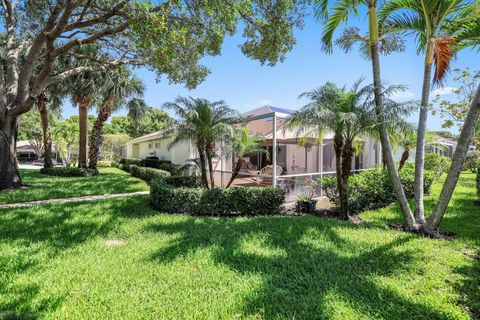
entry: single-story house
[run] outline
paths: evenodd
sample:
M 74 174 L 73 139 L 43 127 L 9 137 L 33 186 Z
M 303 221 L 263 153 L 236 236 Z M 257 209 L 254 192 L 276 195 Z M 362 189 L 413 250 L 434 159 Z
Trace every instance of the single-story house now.
M 264 138 L 262 144 L 268 152 L 269 158 L 262 154 L 242 158 L 243 163 L 240 176 L 234 181 L 234 185 L 271 185 L 283 187 L 293 196 L 300 191 L 299 186 L 304 185 L 305 177 L 321 177 L 335 174 L 335 159 L 332 133 L 325 133 L 321 147 L 311 138 L 307 139 L 305 144 L 299 145 L 300 137 L 297 131 L 284 128 L 287 119 L 294 110 L 285 109 L 269 106 L 265 106 L 247 112 L 242 115 L 245 120 L 243 124 L 252 132 Z M 125 146 L 123 155 L 130 158 L 143 158 L 155 156 L 163 160 L 168 160 L 176 164 L 183 165 L 196 158 L 197 154 L 195 147 L 191 142 L 184 142 L 168 148 L 173 139 L 172 135 L 162 131 L 158 131 L 129 141 Z M 357 171 L 365 170 L 381 163 L 381 150 L 379 142 L 369 136 L 362 139 L 363 145 L 363 151 L 355 156 L 351 167 Z M 215 147 L 217 156 L 214 163 L 215 176 L 217 185 L 226 185 L 230 179 L 234 162 L 228 151 L 229 147 L 221 144 Z

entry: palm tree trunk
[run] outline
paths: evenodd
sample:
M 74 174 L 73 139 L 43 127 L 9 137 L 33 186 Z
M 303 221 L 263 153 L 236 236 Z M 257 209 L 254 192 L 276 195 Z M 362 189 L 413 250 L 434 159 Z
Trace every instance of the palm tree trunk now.
M 423 229 L 430 234 L 437 230 L 441 220 L 444 215 L 458 181 L 472 138 L 475 128 L 478 123 L 480 115 L 480 85 L 472 102 L 465 121 L 463 125 L 455 152 L 452 159 L 452 163 L 437 203 L 426 223 Z
M 214 176 L 213 164 L 212 160 L 213 158 L 212 149 L 211 145 L 207 145 L 206 148 L 206 153 L 208 164 L 208 168 L 210 179 L 210 184 L 211 188 L 213 188 L 215 187 Z
M 404 166 L 410 155 L 410 151 L 409 149 L 405 149 L 402 154 L 401 157 L 399 164 L 398 171 L 402 170 Z
M 379 52 L 378 43 L 379 38 L 378 27 L 378 23 L 376 13 L 376 7 L 374 6 L 369 8 L 369 23 L 370 45 L 372 66 L 374 85 L 374 94 L 376 109 L 376 114 L 380 122 L 380 138 L 382 146 L 382 151 L 386 161 L 388 173 L 391 177 L 396 196 L 400 204 L 401 209 L 404 216 L 405 224 L 408 229 L 417 230 L 419 227 L 415 220 L 407 199 L 397 170 L 393 160 L 392 149 L 387 129 L 384 120 L 382 94 L 382 89 Z
M 37 101 L 37 107 L 39 111 L 40 115 L 41 125 L 43 134 L 44 156 L 44 168 L 53 168 L 52 153 L 52 138 L 49 123 L 48 114 L 48 110 L 46 105 L 47 101 L 47 97 L 42 93 L 39 97 Z
M 342 161 L 344 145 L 344 141 L 342 137 L 338 135 L 334 135 L 334 146 L 336 161 L 336 176 L 339 195 L 340 201 L 340 213 L 343 218 L 348 218 L 348 192 L 347 187 L 343 178 L 344 177 L 343 170 L 343 161 Z
M 89 143 L 89 168 L 96 169 L 100 151 L 100 148 L 103 142 L 102 132 L 104 124 L 108 119 L 110 115 L 111 111 L 110 105 L 109 105 L 101 108 L 101 109 L 93 125 Z
M 17 129 L 20 119 L 19 117 L 11 118 L 7 117 L 3 123 L 0 123 L 0 190 L 12 188 L 17 188 L 22 186 L 21 178 L 19 173 L 16 155 L 16 143 Z
M 239 157 L 234 168 L 234 170 L 230 179 L 227 185 L 226 184 L 226 188 L 229 188 L 238 175 L 239 171 L 240 172 L 242 164 L 242 157 Z
M 79 160 L 78 166 L 81 168 L 87 168 L 87 140 L 88 132 L 87 134 L 88 126 L 88 98 L 84 97 L 79 101 L 79 155 L 78 162 Z
M 424 68 L 424 75 L 422 93 L 421 103 L 417 133 L 417 137 L 415 161 L 415 172 L 414 193 L 416 202 L 414 215 L 417 222 L 421 224 L 425 224 L 424 207 L 424 172 L 425 150 L 426 129 L 427 123 L 429 99 L 429 96 L 431 84 L 431 72 L 433 60 L 433 44 L 434 39 L 430 38 L 427 45 L 426 56 Z
M 207 177 L 206 162 L 204 149 L 201 144 L 197 144 L 197 150 L 199 154 L 200 165 L 201 175 L 202 181 L 205 188 L 209 188 L 208 178 Z
M 344 201 L 345 201 L 344 205 L 346 209 L 343 217 L 346 221 L 349 217 L 348 196 L 348 181 L 350 174 L 351 176 L 352 163 L 354 152 L 354 148 L 350 143 L 346 143 L 342 151 L 342 157 L 341 162 L 342 170 L 341 174 L 342 184 L 343 189 L 344 187 L 343 193 L 346 195 Z

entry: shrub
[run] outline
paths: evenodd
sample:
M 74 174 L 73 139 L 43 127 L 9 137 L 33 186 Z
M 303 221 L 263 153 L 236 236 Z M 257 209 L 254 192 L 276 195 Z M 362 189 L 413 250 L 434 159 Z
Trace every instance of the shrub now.
M 141 167 L 134 165 L 130 165 L 130 174 L 133 176 L 143 180 L 147 182 L 149 182 L 153 179 L 162 179 L 170 176 L 170 173 L 166 171 L 158 169 L 151 168 Z
M 53 168 L 41 168 L 40 171 L 41 173 L 52 176 L 71 177 L 82 177 L 93 176 L 98 175 L 98 170 L 94 169 L 85 168 L 71 167 L 55 167 Z
M 388 172 L 384 171 L 365 171 L 349 177 L 349 212 L 354 213 L 385 207 L 396 201 L 396 196 Z M 333 204 L 339 206 L 340 202 L 335 177 L 329 177 L 322 180 L 322 188 L 326 191 L 326 195 Z M 400 177 L 407 197 L 414 197 L 414 172 L 413 168 L 406 168 L 400 172 Z M 424 187 L 425 193 L 429 193 L 436 174 L 434 171 L 425 171 Z
M 156 179 L 151 183 L 151 200 L 152 204 L 157 210 L 167 213 L 183 213 L 195 215 L 270 215 L 280 213 L 285 197 L 285 193 L 282 189 L 257 187 L 251 188 L 246 188 L 238 187 L 226 189 L 184 188 L 175 188 L 167 184 L 164 180 Z
M 466 156 L 463 168 L 463 170 L 468 170 L 472 172 L 473 173 L 475 173 L 477 169 L 477 163 L 480 159 L 480 150 L 471 150 L 469 151 L 468 151 Z
M 436 174 L 441 175 L 449 170 L 451 164 L 451 160 L 449 157 L 438 155 L 440 154 L 432 153 L 426 153 L 425 156 L 424 169 L 428 171 L 432 171 L 438 173 Z
M 112 161 L 107 161 L 101 160 L 103 161 L 97 161 L 97 167 L 112 167 Z
M 130 166 L 132 165 L 141 166 L 141 159 L 133 158 L 122 158 L 119 162 L 119 168 L 128 172 L 130 171 Z
M 181 170 L 181 166 L 171 163 L 172 162 L 167 160 L 151 159 L 144 159 L 142 160 L 141 161 L 141 166 L 155 168 L 163 170 L 170 172 L 172 176 L 174 176 L 179 175 Z
M 194 188 L 198 187 L 202 187 L 202 182 L 201 177 L 197 176 L 172 176 L 164 179 L 167 184 L 171 186 L 176 188 L 183 187 Z

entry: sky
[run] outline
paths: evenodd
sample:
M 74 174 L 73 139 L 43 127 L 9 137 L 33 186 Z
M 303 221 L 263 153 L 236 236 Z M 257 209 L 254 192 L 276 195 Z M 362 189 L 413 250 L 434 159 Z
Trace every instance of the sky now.
M 143 69 L 135 70 L 135 74 L 146 84 L 145 100 L 151 107 L 160 108 L 165 101 L 172 101 L 177 95 L 207 98 L 212 101 L 225 100 L 231 107 L 243 112 L 265 105 L 294 109 L 300 108 L 306 102 L 298 99 L 300 93 L 314 89 L 329 81 L 341 86 L 345 85 L 349 86 L 361 77 L 365 77 L 365 85 L 372 82 L 371 62 L 361 58 L 357 51 L 353 50 L 346 54 L 338 48 L 334 48 L 333 54 L 326 54 L 321 49 L 321 25 L 311 18 L 307 18 L 304 28 L 295 32 L 297 43 L 293 50 L 287 54 L 285 61 L 273 67 L 263 66 L 257 61 L 245 57 L 238 46 L 243 42 L 240 34 L 225 39 L 220 56 L 202 58 L 202 63 L 208 67 L 211 72 L 203 83 L 193 90 L 188 90 L 182 85 L 169 84 L 168 79 L 162 78 L 159 83 L 154 72 Z M 396 96 L 396 100 L 420 99 L 423 73 L 423 55 L 417 55 L 412 39 L 408 39 L 406 51 L 385 56 L 381 58 L 382 77 L 385 84 L 403 84 L 409 87 L 407 91 Z M 459 53 L 452 67 L 477 69 L 480 62 L 477 51 L 466 50 Z M 442 120 L 437 116 L 429 115 L 428 130 L 441 130 Z M 433 88 L 442 94 L 448 99 L 454 84 L 448 78 L 443 89 Z M 77 113 L 77 109 L 70 105 L 64 108 L 63 116 L 68 117 Z M 349 25 L 364 25 L 366 21 L 351 19 Z M 417 115 L 413 115 L 409 120 L 415 124 Z M 126 111 L 121 111 L 116 114 L 124 115 Z M 449 130 L 457 133 L 455 128 Z

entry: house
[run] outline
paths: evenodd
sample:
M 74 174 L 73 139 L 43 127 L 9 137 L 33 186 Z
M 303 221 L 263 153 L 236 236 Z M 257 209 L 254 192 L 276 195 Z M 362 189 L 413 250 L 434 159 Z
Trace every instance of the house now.
M 29 160 L 34 160 L 38 158 L 36 151 L 33 145 L 29 141 L 25 140 L 19 140 L 21 141 L 17 141 L 17 149 L 16 147 L 17 153 L 17 159 L 22 160 L 28 161 Z
M 241 172 L 233 184 L 246 186 L 257 185 L 270 185 L 283 187 L 291 197 L 299 193 L 307 177 L 322 177 L 335 174 L 336 167 L 332 133 L 325 133 L 321 147 L 313 138 L 306 139 L 305 143 L 300 147 L 299 143 L 301 134 L 295 130 L 285 128 L 286 119 L 294 112 L 292 110 L 268 106 L 263 106 L 243 114 L 243 125 L 252 132 L 264 138 L 262 145 L 268 151 L 269 157 L 261 154 L 243 158 Z M 144 158 L 153 156 L 181 165 L 185 164 L 191 159 L 197 158 L 197 154 L 194 144 L 186 142 L 167 148 L 174 138 L 162 131 L 154 133 L 137 138 L 127 143 L 125 155 L 131 158 Z M 358 171 L 367 169 L 381 163 L 381 150 L 379 142 L 370 137 L 362 137 L 363 152 L 355 155 L 352 164 L 352 169 Z M 234 160 L 229 153 L 228 146 L 221 144 L 216 146 L 217 157 L 214 163 L 215 178 L 217 185 L 225 185 L 230 180 Z

